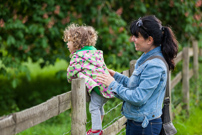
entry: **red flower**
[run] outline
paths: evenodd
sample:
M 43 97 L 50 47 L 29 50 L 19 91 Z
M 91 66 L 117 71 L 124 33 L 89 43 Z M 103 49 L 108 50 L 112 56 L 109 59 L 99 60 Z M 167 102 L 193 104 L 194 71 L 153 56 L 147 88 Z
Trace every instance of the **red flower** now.
M 114 34 L 114 32 L 112 28 L 110 26 L 109 28 L 109 32 L 110 34 Z
M 27 22 L 28 18 L 28 16 L 25 16 L 22 21 L 23 24 Z
M 120 57 L 124 54 L 123 53 L 121 50 L 117 55 Z
M 42 11 L 43 10 L 47 7 L 47 3 L 44 3 L 42 7 Z
M 48 18 L 48 14 L 46 12 L 43 16 L 44 19 L 47 19 Z
M 3 19 L 0 19 L 0 27 L 4 27 L 4 23 L 5 24 Z
M 54 13 L 58 15 L 60 12 L 60 7 L 61 6 L 57 5 L 55 10 Z
M 121 6 L 116 12 L 117 15 L 121 15 L 123 11 L 123 8 Z
M 173 7 L 174 5 L 174 1 L 172 0 L 170 0 L 170 7 Z
M 198 0 L 195 5 L 196 7 L 200 7 L 202 4 L 202 0 Z
M 62 19 L 62 24 L 66 24 L 66 23 L 70 22 L 70 17 L 68 15 L 66 18 Z
M 189 12 L 186 12 L 185 15 L 187 18 L 189 14 Z
M 124 29 L 124 27 L 120 27 L 119 30 L 120 34 Z
M 201 16 L 199 14 L 195 14 L 194 17 L 195 19 L 199 21 L 200 19 L 201 21 Z

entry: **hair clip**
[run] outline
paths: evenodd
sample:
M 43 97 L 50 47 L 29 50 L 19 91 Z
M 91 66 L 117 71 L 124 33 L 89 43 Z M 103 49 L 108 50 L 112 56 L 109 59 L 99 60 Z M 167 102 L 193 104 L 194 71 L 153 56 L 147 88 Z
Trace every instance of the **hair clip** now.
M 140 17 L 137 22 L 136 25 L 136 26 L 140 27 L 149 35 L 147 30 L 148 29 L 143 26 L 143 22 L 141 18 L 142 17 Z
M 143 23 L 141 17 L 140 17 L 137 22 L 136 25 L 139 27 L 143 26 Z

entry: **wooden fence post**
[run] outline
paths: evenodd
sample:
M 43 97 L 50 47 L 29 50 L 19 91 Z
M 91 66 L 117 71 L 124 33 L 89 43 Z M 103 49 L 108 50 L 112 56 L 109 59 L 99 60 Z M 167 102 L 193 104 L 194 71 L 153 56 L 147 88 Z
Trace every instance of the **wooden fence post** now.
M 169 90 L 170 102 L 169 109 L 170 113 L 169 111 L 171 118 L 171 122 L 173 118 L 172 109 L 172 102 L 171 89 L 172 91 L 171 86 L 171 71 L 169 71 L 169 78 L 168 79 L 169 83 L 168 81 L 169 88 L 168 86 Z
M 202 56 L 202 49 L 200 47 L 199 52 L 199 56 Z
M 183 99 L 183 104 L 184 102 L 183 109 L 185 109 L 187 111 L 187 115 L 189 115 L 189 57 L 190 59 L 189 54 L 189 49 L 188 47 L 184 47 L 183 50 L 183 69 L 182 71 L 183 77 L 182 81 L 183 79 L 182 83 L 183 87 L 182 85 Z
M 85 135 L 86 133 L 86 117 L 87 119 L 86 112 L 86 91 L 85 80 L 79 78 L 77 79 L 72 80 L 72 91 L 71 89 L 72 94 L 72 98 L 71 104 L 72 102 L 71 117 L 71 135 Z
M 194 67 L 194 77 L 196 84 L 198 81 L 198 74 L 199 76 L 198 71 L 199 67 L 198 60 L 198 55 L 199 57 L 198 52 L 198 43 L 195 39 L 193 42 L 193 53 L 194 65 L 193 69 Z M 199 101 L 199 96 L 198 85 L 195 85 L 195 89 L 196 99 L 196 103 L 200 102 Z
M 137 60 L 132 60 L 131 59 L 130 64 L 129 76 L 131 76 L 135 68 L 135 64 Z

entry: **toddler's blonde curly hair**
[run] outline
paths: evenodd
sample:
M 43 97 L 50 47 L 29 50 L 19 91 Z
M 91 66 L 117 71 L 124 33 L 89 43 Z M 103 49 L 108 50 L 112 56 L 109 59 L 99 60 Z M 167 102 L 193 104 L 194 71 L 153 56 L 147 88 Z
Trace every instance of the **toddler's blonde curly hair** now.
M 80 49 L 85 46 L 95 46 L 98 36 L 97 37 L 97 32 L 93 27 L 89 26 L 83 26 L 85 25 L 79 26 L 78 24 L 74 24 L 74 23 L 70 25 L 64 30 L 64 35 L 63 39 L 65 43 L 66 42 L 72 41 L 73 43 L 73 45 L 76 50 Z

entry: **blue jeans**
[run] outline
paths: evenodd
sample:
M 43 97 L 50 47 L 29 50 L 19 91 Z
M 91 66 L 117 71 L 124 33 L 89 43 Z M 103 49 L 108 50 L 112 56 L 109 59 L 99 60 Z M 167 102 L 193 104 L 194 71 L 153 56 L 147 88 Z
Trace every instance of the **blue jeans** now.
M 153 120 L 150 120 L 148 126 L 145 128 L 143 128 L 141 124 L 143 123 L 141 122 L 136 122 L 132 120 L 127 120 L 126 133 L 126 135 L 159 135 L 162 127 L 162 121 L 161 117 Z

